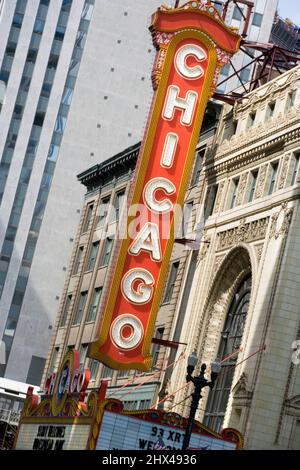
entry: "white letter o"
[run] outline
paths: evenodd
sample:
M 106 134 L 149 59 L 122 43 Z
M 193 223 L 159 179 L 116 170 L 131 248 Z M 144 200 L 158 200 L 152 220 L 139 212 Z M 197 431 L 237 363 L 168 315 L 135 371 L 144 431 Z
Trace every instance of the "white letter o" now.
M 139 319 L 135 316 L 130 314 L 124 314 L 117 317 L 112 324 L 110 334 L 112 340 L 115 345 L 119 348 L 126 351 L 131 350 L 135 348 L 139 345 L 142 340 L 144 331 L 143 326 Z

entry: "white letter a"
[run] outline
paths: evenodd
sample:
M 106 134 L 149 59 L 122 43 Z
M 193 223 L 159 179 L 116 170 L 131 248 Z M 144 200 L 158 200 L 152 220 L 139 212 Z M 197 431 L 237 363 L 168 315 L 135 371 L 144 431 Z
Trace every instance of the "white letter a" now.
M 161 261 L 161 249 L 158 229 L 157 225 L 149 222 L 150 223 L 146 223 L 129 248 L 129 253 L 136 256 L 140 253 L 141 249 L 142 250 L 149 252 L 152 259 L 156 261 Z

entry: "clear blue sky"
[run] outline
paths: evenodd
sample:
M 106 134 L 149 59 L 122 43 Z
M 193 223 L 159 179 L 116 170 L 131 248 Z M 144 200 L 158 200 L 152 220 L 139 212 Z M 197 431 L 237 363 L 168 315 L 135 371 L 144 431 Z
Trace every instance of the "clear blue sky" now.
M 295 23 L 300 26 L 300 1 L 298 0 L 279 0 L 279 5 L 278 7 L 280 16 L 284 18 L 288 18 L 292 20 Z

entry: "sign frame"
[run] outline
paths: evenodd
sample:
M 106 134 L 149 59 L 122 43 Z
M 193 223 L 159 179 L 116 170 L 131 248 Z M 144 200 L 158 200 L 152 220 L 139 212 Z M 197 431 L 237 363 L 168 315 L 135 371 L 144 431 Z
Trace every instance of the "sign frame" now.
M 241 39 L 233 28 L 226 26 L 217 11 L 208 0 L 207 4 L 197 1 L 189 2 L 176 9 L 161 7 L 153 16 L 152 24 L 150 28 L 155 46 L 158 51 L 152 76 L 155 92 L 146 130 L 139 156 L 129 201 L 130 207 L 141 203 L 147 172 L 152 162 L 150 158 L 155 153 L 153 149 L 159 126 L 162 122 L 164 105 L 167 101 L 167 94 L 170 87 L 170 70 L 175 67 L 174 60 L 176 48 L 185 41 L 196 42 L 206 48 L 207 54 L 204 78 L 195 106 L 193 118 L 190 125 L 192 130 L 187 138 L 187 152 L 184 152 L 184 163 L 176 194 L 176 204 L 183 206 L 186 190 L 194 159 L 194 155 L 203 118 L 208 101 L 215 89 L 221 68 L 238 49 Z M 174 230 L 175 218 L 173 213 L 169 235 L 164 248 L 151 299 L 144 306 L 142 318 L 135 316 L 141 327 L 139 333 L 142 339 L 133 348 L 123 349 L 113 339 L 112 329 L 115 321 L 122 317 L 132 317 L 132 313 L 119 311 L 115 304 L 122 302 L 122 293 L 121 285 L 125 275 L 125 263 L 130 257 L 130 249 L 133 240 L 127 236 L 116 244 L 115 253 L 112 264 L 116 267 L 111 270 L 103 300 L 104 311 L 101 316 L 96 335 L 98 339 L 91 343 L 88 350 L 88 356 L 102 362 L 113 369 L 150 371 L 152 360 L 150 352 L 153 333 L 167 274 L 174 241 Z M 122 220 L 126 225 L 126 235 L 136 216 L 129 215 L 126 221 Z M 191 70 L 197 67 L 185 65 Z M 211 29 L 203 32 L 204 26 Z

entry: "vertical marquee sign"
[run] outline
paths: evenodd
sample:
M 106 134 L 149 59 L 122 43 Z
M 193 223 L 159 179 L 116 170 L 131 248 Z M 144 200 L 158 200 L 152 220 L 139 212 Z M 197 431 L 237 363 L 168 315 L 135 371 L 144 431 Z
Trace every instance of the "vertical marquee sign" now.
M 177 9 L 162 7 L 154 14 L 151 28 L 154 44 L 158 52 L 152 76 L 155 92 L 151 111 L 137 166 L 127 222 L 128 236 L 121 241 L 109 292 L 106 297 L 98 339 L 90 345 L 89 355 L 116 369 L 134 369 L 146 371 L 151 367 L 150 349 L 154 327 L 164 285 L 174 240 L 174 216 L 176 204 L 182 207 L 206 106 L 216 87 L 221 68 L 239 48 L 240 38 L 234 30 L 226 26 L 210 1 L 190 1 Z M 136 214 L 130 209 L 139 204 L 139 222 L 133 235 L 130 229 L 135 224 Z

